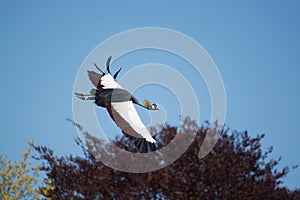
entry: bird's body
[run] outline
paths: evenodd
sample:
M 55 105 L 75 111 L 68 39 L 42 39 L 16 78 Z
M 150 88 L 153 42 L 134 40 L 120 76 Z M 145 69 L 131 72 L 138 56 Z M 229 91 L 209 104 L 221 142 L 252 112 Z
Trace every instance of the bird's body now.
M 109 68 L 110 57 L 107 62 L 107 69 L 109 73 L 107 75 L 103 72 L 95 65 L 100 72 L 102 72 L 102 75 L 92 71 L 88 71 L 88 76 L 92 84 L 97 88 L 91 90 L 90 95 L 85 95 L 77 93 L 76 94 L 80 99 L 87 100 L 93 100 L 96 105 L 106 108 L 110 116 L 125 135 L 128 135 L 136 137 L 135 143 L 138 148 L 142 148 L 144 152 L 147 152 L 149 146 L 151 151 L 156 151 L 157 149 L 156 142 L 147 129 L 141 120 L 133 104 L 136 104 L 145 108 L 149 110 L 157 110 L 156 104 L 152 104 L 146 106 L 140 103 L 131 93 L 124 89 L 115 81 L 116 77 L 120 71 L 120 70 L 113 76 L 111 76 Z M 90 96 L 87 98 L 84 96 Z
M 117 89 L 105 89 L 101 91 L 97 90 L 96 89 L 95 98 L 95 104 L 102 107 L 106 107 L 105 101 L 106 102 L 116 103 L 121 102 L 132 101 L 133 97 L 129 92 L 123 89 L 115 88 Z

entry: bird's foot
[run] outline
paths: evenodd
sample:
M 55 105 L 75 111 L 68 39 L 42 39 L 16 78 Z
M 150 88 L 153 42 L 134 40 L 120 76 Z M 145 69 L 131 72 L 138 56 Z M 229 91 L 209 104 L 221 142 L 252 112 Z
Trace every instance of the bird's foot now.
M 74 94 L 80 99 L 83 100 L 95 100 L 95 96 L 94 98 L 91 94 L 84 94 L 75 92 Z

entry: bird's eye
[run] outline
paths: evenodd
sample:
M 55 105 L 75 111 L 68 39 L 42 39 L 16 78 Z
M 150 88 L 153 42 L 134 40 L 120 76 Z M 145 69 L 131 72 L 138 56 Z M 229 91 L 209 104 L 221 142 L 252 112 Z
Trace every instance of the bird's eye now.
M 154 104 L 153 103 L 151 107 L 153 108 L 151 109 L 156 109 L 156 105 Z

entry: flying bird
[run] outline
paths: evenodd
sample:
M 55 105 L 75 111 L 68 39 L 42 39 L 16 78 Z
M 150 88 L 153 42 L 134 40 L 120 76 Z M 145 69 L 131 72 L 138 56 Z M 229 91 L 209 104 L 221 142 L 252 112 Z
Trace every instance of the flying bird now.
M 110 69 L 111 55 L 107 60 L 106 64 L 106 68 L 108 73 L 104 73 L 94 62 L 94 65 L 98 70 L 101 74 L 97 73 L 93 71 L 87 71 L 89 79 L 95 88 L 90 91 L 90 94 L 74 93 L 77 97 L 83 100 L 94 100 L 94 103 L 98 106 L 106 108 L 110 116 L 114 121 L 118 127 L 122 130 L 123 134 L 127 136 L 133 136 L 135 140 L 135 144 L 138 148 L 143 150 L 144 152 L 148 152 L 148 146 L 151 151 L 157 151 L 157 146 L 156 141 L 151 135 L 141 120 L 134 106 L 136 104 L 148 110 L 158 110 L 157 105 L 148 101 L 144 101 L 144 104 L 140 103 L 134 96 L 115 81 L 118 75 L 122 68 L 120 68 L 112 77 Z

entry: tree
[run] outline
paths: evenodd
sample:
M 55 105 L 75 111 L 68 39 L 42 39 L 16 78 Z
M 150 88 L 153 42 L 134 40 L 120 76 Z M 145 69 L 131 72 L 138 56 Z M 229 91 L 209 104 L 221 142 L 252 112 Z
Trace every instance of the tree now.
M 27 146 L 26 151 L 22 155 L 22 161 L 18 162 L 13 162 L 9 160 L 2 154 L 0 154 L 0 199 L 7 200 L 30 199 L 40 199 L 40 193 L 46 195 L 48 191 L 52 189 L 52 185 L 41 186 L 39 189 L 38 182 L 38 174 L 40 170 L 40 166 L 38 165 L 34 166 L 34 168 L 28 159 L 31 154 L 31 146 Z M 31 141 L 30 143 L 32 146 L 33 144 Z
M 248 199 L 300 199 L 300 190 L 291 191 L 280 185 L 282 183 L 281 179 L 288 174 L 290 168 L 286 167 L 281 170 L 276 169 L 280 159 L 276 160 L 272 159 L 268 161 L 267 157 L 272 152 L 272 148 L 265 152 L 262 152 L 260 143 L 264 136 L 264 134 L 251 138 L 246 131 L 241 133 L 234 131 L 229 134 L 229 129 L 224 129 L 217 143 L 209 154 L 204 159 L 199 159 L 198 152 L 201 144 L 205 136 L 210 130 L 208 122 L 201 127 L 198 127 L 195 122 L 185 118 L 183 125 L 180 127 L 165 126 L 156 136 L 160 148 L 171 141 L 176 134 L 185 139 L 187 131 L 196 130 L 196 136 L 193 142 L 185 153 L 177 160 L 168 166 L 159 170 L 146 173 L 128 173 L 112 169 L 106 166 L 102 163 L 94 158 L 91 153 L 87 150 L 79 139 L 76 140 L 77 144 L 82 147 L 85 157 L 64 156 L 60 157 L 55 155 L 52 150 L 46 147 L 37 146 L 33 146 L 37 153 L 37 159 L 43 160 L 43 165 L 41 169 L 45 171 L 48 178 L 45 183 L 56 187 L 43 196 L 55 199 Z M 136 151 L 132 141 L 123 137 L 113 142 L 117 145 L 129 151 Z M 96 138 L 86 132 L 87 144 L 91 147 L 96 147 L 104 144 Z M 109 149 L 111 144 L 106 144 Z

